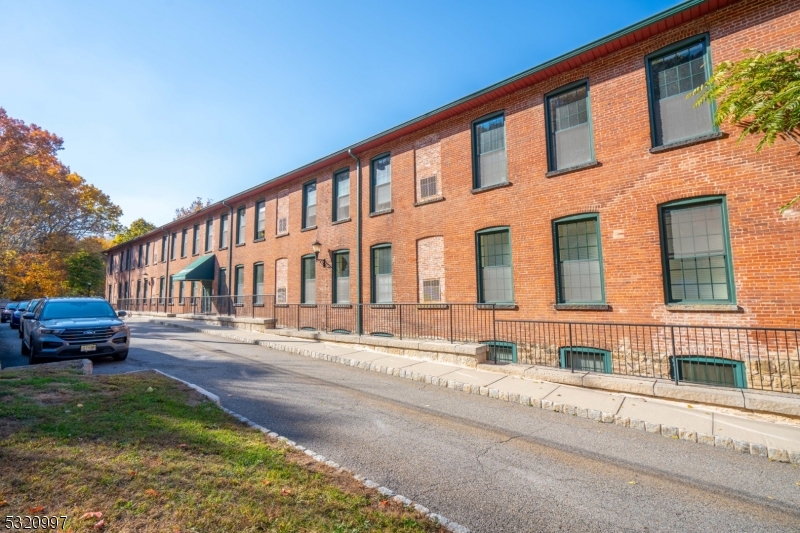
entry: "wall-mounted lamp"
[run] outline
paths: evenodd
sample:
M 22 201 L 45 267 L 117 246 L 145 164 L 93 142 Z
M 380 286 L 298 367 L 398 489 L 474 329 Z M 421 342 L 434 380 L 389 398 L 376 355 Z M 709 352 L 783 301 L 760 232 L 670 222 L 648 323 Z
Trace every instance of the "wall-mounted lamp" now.
M 317 239 L 312 245 L 312 249 L 315 255 L 316 261 L 320 263 L 323 268 L 329 268 L 333 265 L 329 264 L 326 259 L 319 259 L 319 254 L 322 247 L 321 243 Z

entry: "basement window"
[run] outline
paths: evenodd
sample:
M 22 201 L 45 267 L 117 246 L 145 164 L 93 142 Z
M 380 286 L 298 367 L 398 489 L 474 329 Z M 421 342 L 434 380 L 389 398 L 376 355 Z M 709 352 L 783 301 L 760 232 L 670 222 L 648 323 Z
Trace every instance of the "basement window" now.
M 497 363 L 517 363 L 517 347 L 516 343 L 495 341 L 483 341 L 479 343 L 489 346 L 489 352 L 487 355 L 487 360 Z
M 670 357 L 670 377 L 675 380 L 675 361 L 677 360 L 678 381 L 684 381 L 694 383 L 741 388 L 747 388 L 744 362 L 716 357 L 691 356 Z
M 560 367 L 566 369 L 571 368 L 575 370 L 605 373 L 612 373 L 611 362 L 611 353 L 606 350 L 582 347 L 562 347 L 560 350 Z

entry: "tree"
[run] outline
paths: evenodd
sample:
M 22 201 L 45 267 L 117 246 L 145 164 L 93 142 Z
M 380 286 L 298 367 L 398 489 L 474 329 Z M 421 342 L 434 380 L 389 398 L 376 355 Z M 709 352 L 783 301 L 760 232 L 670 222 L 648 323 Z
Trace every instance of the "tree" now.
M 121 232 L 116 235 L 112 240 L 112 245 L 117 245 L 131 240 L 146 234 L 156 229 L 155 225 L 141 218 L 140 218 L 133 221 L 129 227 L 123 227 Z
M 800 146 L 800 47 L 785 51 L 778 51 L 766 53 L 755 50 L 746 50 L 750 57 L 737 61 L 727 61 L 720 64 L 706 83 L 696 89 L 691 95 L 700 94 L 695 106 L 705 102 L 717 101 L 717 109 L 714 119 L 717 126 L 727 121 L 742 128 L 739 141 L 750 135 L 761 135 L 755 152 L 759 152 L 766 146 L 770 146 L 779 138 L 791 140 Z M 779 209 L 784 212 L 800 200 L 799 194 Z
M 102 257 L 98 254 L 93 254 L 84 250 L 82 250 L 67 257 L 65 261 L 66 273 L 66 287 L 69 292 L 74 295 L 104 294 L 105 270 L 105 263 Z
M 201 197 L 197 197 L 188 207 L 179 208 L 175 210 L 175 216 L 174 220 L 180 219 L 195 213 L 206 207 L 210 206 L 213 202 L 212 200 L 207 198 L 205 205 Z

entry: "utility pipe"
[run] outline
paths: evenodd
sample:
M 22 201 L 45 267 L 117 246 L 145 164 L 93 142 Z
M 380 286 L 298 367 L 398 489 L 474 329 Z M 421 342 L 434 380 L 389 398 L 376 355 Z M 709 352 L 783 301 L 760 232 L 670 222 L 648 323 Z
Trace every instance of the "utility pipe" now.
M 356 161 L 357 180 L 356 199 L 356 263 L 357 289 L 357 301 L 356 326 L 358 335 L 363 334 L 362 327 L 362 309 L 361 307 L 363 290 L 362 283 L 362 252 L 361 248 L 362 234 L 362 203 L 361 199 L 362 181 L 362 169 L 360 159 L 353 154 L 352 149 L 348 149 L 347 154 Z

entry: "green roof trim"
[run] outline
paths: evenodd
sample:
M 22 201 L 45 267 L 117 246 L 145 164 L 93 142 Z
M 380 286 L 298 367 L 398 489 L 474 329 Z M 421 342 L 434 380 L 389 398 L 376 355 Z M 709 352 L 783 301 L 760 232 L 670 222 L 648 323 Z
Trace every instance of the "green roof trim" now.
M 212 281 L 214 278 L 214 265 L 215 255 L 207 255 L 196 260 L 176 274 L 173 278 L 173 281 Z

